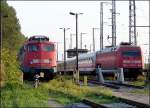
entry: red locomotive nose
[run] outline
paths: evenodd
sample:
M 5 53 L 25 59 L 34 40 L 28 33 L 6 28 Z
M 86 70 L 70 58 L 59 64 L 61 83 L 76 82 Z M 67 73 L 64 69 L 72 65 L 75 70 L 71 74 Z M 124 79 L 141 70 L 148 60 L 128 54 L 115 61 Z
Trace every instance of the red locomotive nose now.
M 123 59 L 122 62 L 122 64 L 124 68 L 136 68 L 134 67 L 138 68 L 141 68 L 142 66 L 141 53 L 139 50 L 130 50 L 126 51 L 128 50 L 122 52 Z

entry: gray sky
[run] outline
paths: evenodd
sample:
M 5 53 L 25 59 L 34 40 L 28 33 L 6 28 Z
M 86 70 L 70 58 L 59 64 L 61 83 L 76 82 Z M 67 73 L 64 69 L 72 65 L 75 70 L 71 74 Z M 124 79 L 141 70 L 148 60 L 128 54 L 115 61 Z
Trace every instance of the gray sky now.
M 62 58 L 63 50 L 63 30 L 59 29 L 59 28 L 64 27 L 71 28 L 71 29 L 66 31 L 67 43 L 67 48 L 69 48 L 70 40 L 70 33 L 74 33 L 75 34 L 75 16 L 69 15 L 69 12 L 81 13 L 85 13 L 83 15 L 79 15 L 78 24 L 79 22 L 79 31 L 78 29 L 79 42 L 80 44 L 80 34 L 81 32 L 88 33 L 83 35 L 83 48 L 85 44 L 89 50 L 90 46 L 90 43 L 92 46 L 92 28 L 98 27 L 99 29 L 100 25 L 100 2 L 103 2 L 101 1 L 7 1 L 9 5 L 14 7 L 15 9 L 21 25 L 21 30 L 24 35 L 28 37 L 32 36 L 33 35 L 40 35 L 38 34 L 49 36 L 49 37 L 52 41 L 59 42 L 59 60 L 63 59 Z M 117 40 L 117 46 L 120 42 L 124 41 L 128 41 L 129 35 L 128 37 L 129 14 L 129 10 L 128 1 L 116 1 L 116 12 L 121 14 L 116 16 L 116 20 L 117 24 L 116 26 L 117 34 L 116 32 Z M 147 1 L 136 1 L 136 12 L 137 20 L 136 18 L 137 23 L 135 24 L 140 25 L 148 26 L 149 24 L 149 2 Z M 111 22 L 111 14 L 109 9 L 111 9 L 111 5 L 107 4 L 109 5 L 104 5 L 104 22 L 108 22 L 104 25 L 104 46 L 109 45 L 110 45 L 111 41 L 112 40 L 107 40 L 107 35 L 111 35 Z M 142 44 L 147 44 L 149 43 L 149 39 L 148 28 L 137 28 L 137 30 L 138 38 L 137 36 L 138 43 L 142 48 L 144 54 L 149 52 L 148 45 L 144 45 Z M 95 30 L 96 50 L 99 50 L 99 30 Z M 73 47 L 75 47 L 75 36 L 73 38 Z M 112 1 L 108 1 L 106 2 L 110 2 Z

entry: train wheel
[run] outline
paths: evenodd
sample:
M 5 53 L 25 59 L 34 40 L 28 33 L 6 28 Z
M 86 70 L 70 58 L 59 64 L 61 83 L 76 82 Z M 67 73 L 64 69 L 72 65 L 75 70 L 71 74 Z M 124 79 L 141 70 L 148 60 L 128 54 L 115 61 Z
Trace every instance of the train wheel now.
M 49 80 L 53 79 L 54 76 L 53 73 L 45 73 L 44 75 L 44 79 L 48 81 Z
M 24 73 L 23 76 L 23 80 L 26 80 L 33 81 L 33 76 L 34 78 L 33 74 L 29 73 Z

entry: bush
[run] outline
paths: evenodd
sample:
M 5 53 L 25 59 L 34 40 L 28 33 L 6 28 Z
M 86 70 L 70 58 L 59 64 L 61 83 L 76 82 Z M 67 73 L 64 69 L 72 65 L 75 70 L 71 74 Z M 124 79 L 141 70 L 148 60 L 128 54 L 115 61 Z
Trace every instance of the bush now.
M 6 79 L 6 75 L 4 71 L 4 65 L 1 60 L 1 65 L 0 63 L 1 67 L 0 78 L 0 87 L 3 87 Z
M 19 69 L 19 66 L 17 61 L 16 60 L 16 56 L 15 55 L 11 55 L 8 50 L 4 49 L 2 49 L 2 61 L 4 65 L 2 66 L 4 66 L 3 69 L 4 67 L 3 72 L 5 76 L 6 74 L 5 78 L 3 75 L 3 81 L 10 82 L 13 84 L 14 82 L 14 84 L 18 82 L 19 84 L 20 82 L 20 77 L 22 73 L 21 72 Z

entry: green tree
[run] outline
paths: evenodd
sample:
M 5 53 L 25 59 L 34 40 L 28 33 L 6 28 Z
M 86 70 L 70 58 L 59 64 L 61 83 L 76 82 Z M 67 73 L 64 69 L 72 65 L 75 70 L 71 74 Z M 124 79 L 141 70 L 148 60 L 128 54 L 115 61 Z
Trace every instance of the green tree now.
M 1 46 L 2 44 L 1 55 L 1 65 L 5 65 L 2 67 L 4 68 L 3 71 L 4 71 L 3 74 L 0 75 L 1 76 L 1 80 L 6 80 L 12 82 L 19 81 L 19 76 L 21 73 L 19 69 L 18 62 L 16 60 L 17 54 L 21 45 L 25 42 L 26 38 L 25 37 L 21 32 L 21 27 L 19 23 L 19 19 L 16 16 L 16 12 L 14 8 L 8 5 L 8 3 L 4 0 L 2 1 L 1 2 L 1 19 L 2 29 L 1 30 L 2 34 L 2 38 L 1 36 L 2 41 Z M 5 17 L 6 16 L 8 17 Z

